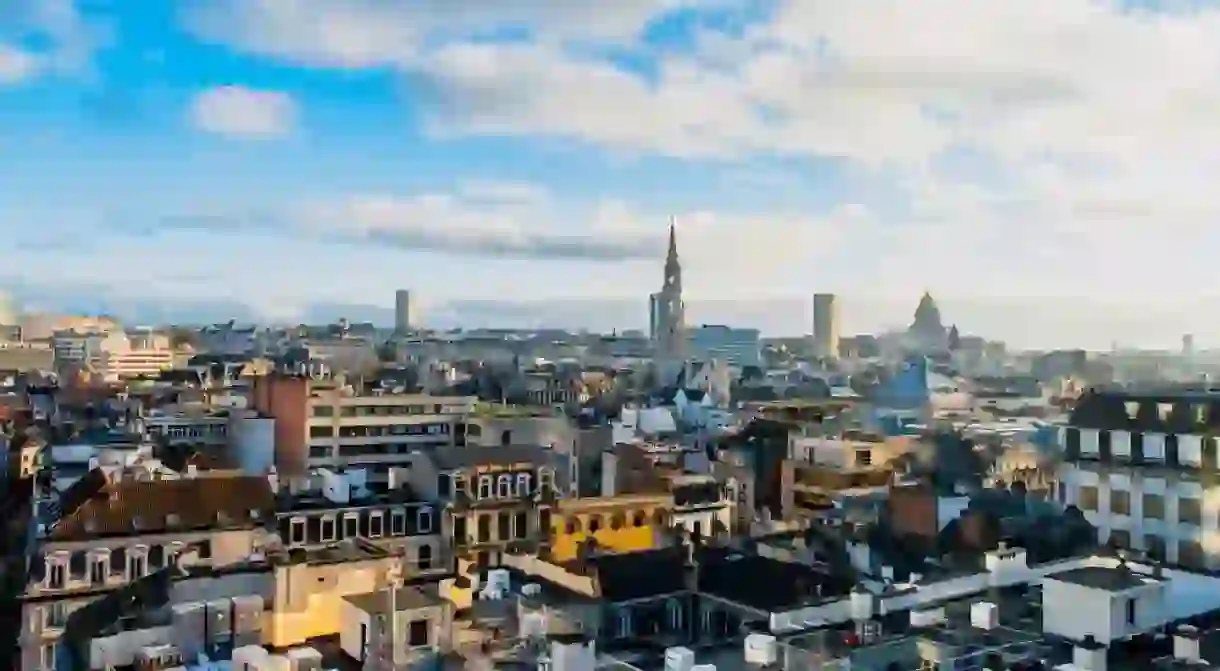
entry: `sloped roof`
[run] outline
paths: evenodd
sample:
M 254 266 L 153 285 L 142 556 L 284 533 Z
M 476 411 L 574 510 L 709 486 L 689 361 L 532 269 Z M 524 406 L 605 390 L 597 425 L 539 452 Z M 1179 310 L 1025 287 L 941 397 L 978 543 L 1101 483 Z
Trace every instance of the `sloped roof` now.
M 266 478 L 255 476 L 187 478 L 173 480 L 137 480 L 109 481 L 73 510 L 65 508 L 63 518 L 52 527 L 50 537 L 54 540 L 84 540 L 101 536 L 138 535 L 204 529 L 235 528 L 254 525 L 271 518 L 275 508 L 275 499 Z

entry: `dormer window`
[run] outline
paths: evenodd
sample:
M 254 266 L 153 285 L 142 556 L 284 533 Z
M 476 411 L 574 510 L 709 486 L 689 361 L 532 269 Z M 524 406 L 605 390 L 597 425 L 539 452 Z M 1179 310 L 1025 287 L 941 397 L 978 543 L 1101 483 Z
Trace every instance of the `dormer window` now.
M 511 475 L 506 474 L 498 476 L 497 491 L 497 496 L 501 498 L 507 498 L 512 496 L 513 483 Z
M 130 554 L 128 558 L 128 580 L 135 580 L 147 576 L 147 558 L 144 549 L 138 548 Z
M 52 589 L 63 589 L 66 582 L 67 568 L 61 558 L 57 556 L 49 556 L 46 558 L 47 572 L 47 586 Z
M 1173 403 L 1158 403 L 1157 406 L 1158 416 L 1161 421 L 1164 422 L 1169 420 L 1173 410 Z
M 484 475 L 479 478 L 478 491 L 478 499 L 484 499 L 491 498 L 492 494 L 492 476 L 488 475 Z
M 324 543 L 334 542 L 336 540 L 337 528 L 337 522 L 334 516 L 327 515 L 322 518 L 320 524 L 320 540 Z
M 1136 419 L 1139 409 L 1139 403 L 1134 401 L 1128 401 L 1124 403 L 1125 411 L 1129 419 Z
M 92 585 L 101 585 L 105 583 L 109 573 L 109 564 L 110 560 L 108 554 L 104 552 L 98 552 L 90 557 L 89 577 Z
M 433 517 L 432 510 L 426 506 L 418 510 L 417 515 L 417 528 L 420 533 L 431 533 L 433 528 Z
M 1199 403 L 1192 406 L 1194 423 L 1203 424 L 1207 423 L 1207 404 Z
M 517 496 L 522 497 L 527 497 L 531 495 L 531 474 L 527 473 L 522 473 L 517 475 Z

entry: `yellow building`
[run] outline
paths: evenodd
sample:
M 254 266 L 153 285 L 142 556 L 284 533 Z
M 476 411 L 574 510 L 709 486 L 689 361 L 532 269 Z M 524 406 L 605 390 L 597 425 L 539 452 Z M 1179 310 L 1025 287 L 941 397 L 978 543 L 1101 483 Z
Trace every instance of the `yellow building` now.
M 576 558 L 579 544 L 592 537 L 600 548 L 615 552 L 627 552 L 651 549 L 661 546 L 662 534 L 670 525 L 673 502 L 671 495 L 639 494 L 561 500 L 551 519 L 551 560 L 561 562 Z
M 380 591 L 389 585 L 393 566 L 401 560 L 370 544 L 360 543 L 306 551 L 301 560 L 274 567 L 274 602 L 265 616 L 262 643 L 279 648 L 300 645 L 313 638 L 339 634 L 342 630 L 344 597 Z

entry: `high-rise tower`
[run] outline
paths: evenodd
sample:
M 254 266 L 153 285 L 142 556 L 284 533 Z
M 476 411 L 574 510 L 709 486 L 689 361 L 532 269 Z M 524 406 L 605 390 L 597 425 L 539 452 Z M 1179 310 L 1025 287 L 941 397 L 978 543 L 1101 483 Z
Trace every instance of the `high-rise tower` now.
M 839 342 L 840 338 L 837 300 L 835 294 L 822 293 L 813 295 L 813 338 L 815 355 L 822 358 L 837 358 L 839 354 Z
M 684 311 L 682 296 L 681 265 L 677 249 L 675 221 L 671 219 L 669 233 L 669 240 L 662 287 L 655 297 L 656 330 L 654 355 L 658 374 L 658 381 L 663 385 L 670 385 L 676 383 L 685 364 L 685 347 L 686 341 Z

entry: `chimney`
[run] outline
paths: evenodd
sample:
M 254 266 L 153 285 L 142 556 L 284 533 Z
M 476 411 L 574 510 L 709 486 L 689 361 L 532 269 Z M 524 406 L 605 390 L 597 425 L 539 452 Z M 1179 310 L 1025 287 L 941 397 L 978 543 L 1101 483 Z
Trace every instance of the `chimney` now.
M 1095 639 L 1092 635 L 1088 635 L 1081 641 L 1076 644 L 1073 651 L 1073 666 L 1084 671 L 1107 671 L 1107 647 Z
M 1193 626 L 1182 625 L 1174 632 L 1173 641 L 1173 655 L 1175 659 L 1186 662 L 1199 662 L 1201 658 L 1200 653 L 1199 630 Z

